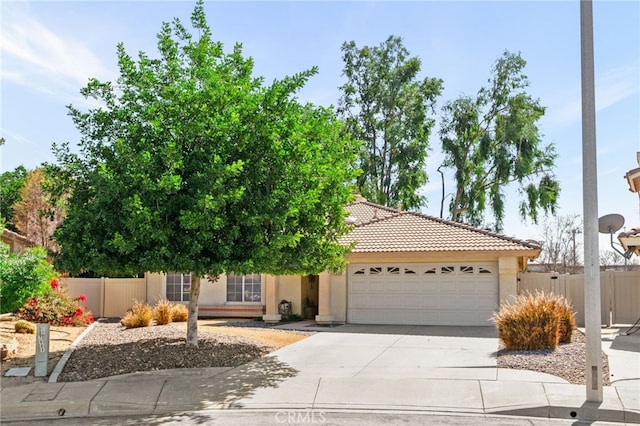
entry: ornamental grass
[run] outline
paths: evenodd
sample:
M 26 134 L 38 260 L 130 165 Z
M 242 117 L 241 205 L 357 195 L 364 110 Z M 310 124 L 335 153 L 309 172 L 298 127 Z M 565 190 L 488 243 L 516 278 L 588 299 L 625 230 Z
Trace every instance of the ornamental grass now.
M 566 343 L 571 341 L 572 332 L 575 327 L 575 315 L 569 303 L 564 297 L 550 293 L 536 291 L 535 293 L 526 292 L 516 297 L 512 303 L 505 303 L 494 316 L 493 320 L 499 332 L 499 336 L 507 350 L 526 350 L 555 349 L 559 342 Z
M 149 305 L 135 300 L 131 309 L 121 318 L 120 322 L 126 329 L 145 327 L 151 326 L 153 321 L 153 308 Z
M 188 319 L 188 309 L 185 305 L 181 304 L 174 304 L 172 307 L 171 311 L 172 321 L 175 322 L 186 322 Z
M 153 309 L 153 318 L 157 325 L 165 325 L 171 323 L 173 319 L 172 316 L 172 309 L 174 304 L 165 298 L 161 298 L 157 300 L 156 304 Z

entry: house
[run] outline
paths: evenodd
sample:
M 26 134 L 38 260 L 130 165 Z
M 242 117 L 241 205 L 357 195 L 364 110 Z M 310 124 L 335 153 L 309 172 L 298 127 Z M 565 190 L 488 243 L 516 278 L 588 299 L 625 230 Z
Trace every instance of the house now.
M 636 227 L 627 232 L 622 232 L 618 235 L 618 239 L 626 253 L 633 253 L 637 256 L 640 256 L 640 227 Z M 631 170 L 624 176 L 629 185 L 629 191 L 637 193 L 640 197 L 640 152 L 636 153 L 637 162 L 639 167 Z
M 321 324 L 346 323 L 377 324 L 486 325 L 501 301 L 517 294 L 517 273 L 525 269 L 528 261 L 538 256 L 542 248 L 534 241 L 524 241 L 422 214 L 383 207 L 360 198 L 346 207 L 353 230 L 341 239 L 344 244 L 356 243 L 349 256 L 347 270 L 337 274 L 326 272 L 316 276 L 275 276 L 260 274 L 240 276 L 222 276 L 215 283 L 202 278 L 199 316 L 228 316 L 261 317 L 267 322 L 281 321 L 281 301 L 291 302 L 291 312 L 314 320 Z M 157 294 L 179 302 L 187 302 L 192 276 L 180 274 L 148 274 L 146 295 Z
M 0 238 L 1 242 L 8 245 L 10 253 L 21 253 L 24 249 L 29 247 L 33 247 L 35 244 L 26 237 L 20 234 L 5 228 L 2 231 Z

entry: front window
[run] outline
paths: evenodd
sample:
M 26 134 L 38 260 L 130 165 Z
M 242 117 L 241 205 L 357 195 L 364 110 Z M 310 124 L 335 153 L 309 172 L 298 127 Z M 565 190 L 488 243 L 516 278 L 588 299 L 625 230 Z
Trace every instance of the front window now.
M 261 302 L 261 274 L 241 275 L 235 275 L 231 274 L 227 276 L 227 302 Z
M 170 301 L 176 301 L 180 302 L 185 301 L 189 301 L 189 297 L 191 284 L 191 274 L 168 273 L 166 283 L 166 298 Z

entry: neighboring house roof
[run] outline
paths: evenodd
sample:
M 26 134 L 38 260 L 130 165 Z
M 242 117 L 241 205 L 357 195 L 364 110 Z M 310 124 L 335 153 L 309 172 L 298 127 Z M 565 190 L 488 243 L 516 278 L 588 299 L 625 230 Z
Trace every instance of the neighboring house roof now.
M 640 256 L 640 227 L 637 227 L 625 232 L 620 232 L 618 235 L 618 239 L 623 247 L 625 251 L 630 251 L 634 253 L 638 256 Z
M 9 245 L 11 252 L 17 251 L 21 251 L 24 247 L 31 247 L 35 245 L 31 240 L 24 236 L 15 232 L 5 228 L 6 229 L 1 230 L 0 240 L 4 243 Z
M 340 240 L 345 244 L 357 243 L 351 252 L 357 253 L 372 252 L 441 252 L 484 251 L 499 252 L 512 251 L 516 255 L 523 255 L 524 251 L 528 257 L 536 257 L 540 251 L 540 245 L 531 241 L 525 241 L 458 223 L 418 213 L 396 210 L 364 201 L 358 201 L 346 207 L 354 223 L 354 229 Z

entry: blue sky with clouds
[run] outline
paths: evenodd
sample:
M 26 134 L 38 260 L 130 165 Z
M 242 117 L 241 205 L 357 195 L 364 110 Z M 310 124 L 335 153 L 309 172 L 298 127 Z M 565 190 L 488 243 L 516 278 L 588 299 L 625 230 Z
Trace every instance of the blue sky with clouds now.
M 582 214 L 580 59 L 580 23 L 579 0 L 567 1 L 495 1 L 491 2 L 433 1 L 393 2 L 371 1 L 205 2 L 205 8 L 214 36 L 230 50 L 235 42 L 242 42 L 245 54 L 255 59 L 255 73 L 270 81 L 317 65 L 320 71 L 300 94 L 300 99 L 326 105 L 337 104 L 343 64 L 340 48 L 344 41 L 354 40 L 359 45 L 377 45 L 391 35 L 401 36 L 412 55 L 422 58 L 422 75 L 443 78 L 445 89 L 437 107 L 462 94 L 474 95 L 490 76 L 490 68 L 505 49 L 520 53 L 528 61 L 526 72 L 530 81 L 530 94 L 539 98 L 548 111 L 540 124 L 546 142 L 555 143 L 559 155 L 556 172 L 561 182 L 560 214 Z M 160 23 L 178 17 L 187 25 L 195 1 L 43 1 L 31 2 L 4 0 L 0 4 L 1 94 L 0 135 L 8 141 L 0 150 L 0 172 L 11 170 L 21 164 L 30 169 L 53 160 L 51 142 L 78 142 L 79 136 L 66 112 L 66 104 L 85 105 L 78 91 L 91 76 L 108 81 L 117 77 L 115 46 L 121 41 L 132 55 L 141 50 L 153 55 Z M 625 215 L 628 227 L 640 226 L 639 197 L 628 191 L 623 175 L 636 166 L 635 153 L 640 150 L 640 1 L 594 1 L 594 20 L 599 202 L 599 215 L 616 212 Z M 442 158 L 435 128 L 427 169 L 431 182 L 423 189 L 429 203 L 423 212 L 439 216 L 440 177 L 436 170 Z M 541 238 L 540 227 L 521 222 L 517 213 L 517 193 L 508 191 L 505 233 L 523 238 Z M 600 249 L 608 248 L 607 239 L 602 239 Z

